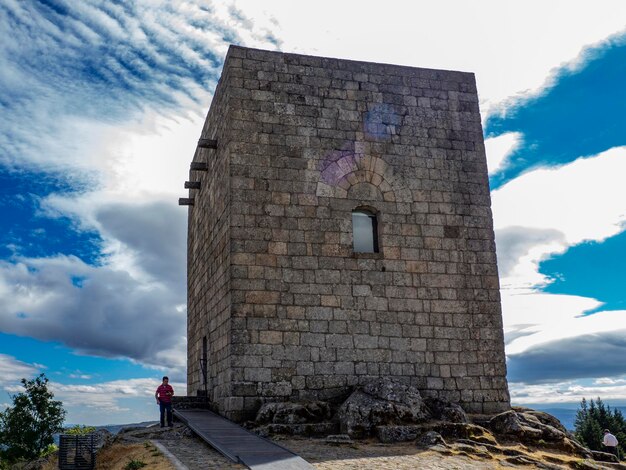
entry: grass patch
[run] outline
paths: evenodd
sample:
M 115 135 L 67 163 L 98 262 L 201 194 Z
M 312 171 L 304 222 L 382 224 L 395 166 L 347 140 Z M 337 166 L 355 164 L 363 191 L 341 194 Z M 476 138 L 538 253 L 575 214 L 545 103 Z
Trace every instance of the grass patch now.
M 145 442 L 141 444 L 131 444 L 125 445 L 117 444 L 101 449 L 98 453 L 96 470 L 136 470 L 143 467 L 135 466 L 127 468 L 126 466 L 133 462 L 139 462 L 147 464 L 144 468 L 152 470 L 173 470 L 174 468 L 166 457 L 160 453 L 156 447 L 150 442 Z M 137 463 L 132 465 L 139 465 Z
M 138 470 L 142 468 L 147 466 L 147 463 L 146 463 L 141 460 L 131 459 L 133 460 L 128 461 L 126 465 L 124 466 L 124 470 Z

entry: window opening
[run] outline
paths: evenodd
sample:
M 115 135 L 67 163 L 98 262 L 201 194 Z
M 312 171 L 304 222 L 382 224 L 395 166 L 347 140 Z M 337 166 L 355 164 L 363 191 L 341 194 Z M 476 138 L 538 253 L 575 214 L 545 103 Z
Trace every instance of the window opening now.
M 359 253 L 376 253 L 379 251 L 378 242 L 378 235 L 377 218 L 375 214 L 365 210 L 357 210 L 352 213 L 353 239 L 353 251 Z

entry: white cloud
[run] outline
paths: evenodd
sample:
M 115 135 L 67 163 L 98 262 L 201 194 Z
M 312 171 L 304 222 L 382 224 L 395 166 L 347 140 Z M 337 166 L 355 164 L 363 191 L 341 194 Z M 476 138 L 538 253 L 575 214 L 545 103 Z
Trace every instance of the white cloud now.
M 29 364 L 19 360 L 12 356 L 0 353 L 0 376 L 4 385 L 19 381 L 23 378 L 29 379 L 38 374 L 39 374 L 43 366 L 36 364 Z
M 616 379 L 605 377 L 598 379 L 594 381 L 594 385 L 609 385 L 622 384 L 626 384 L 626 379 Z
M 523 3 L 489 0 L 478 2 L 447 0 L 435 2 L 404 2 L 396 8 L 384 8 L 375 0 L 364 0 L 359 2 L 320 0 L 304 11 L 299 3 L 278 0 L 237 0 L 238 7 L 260 25 L 272 28 L 271 17 L 275 18 L 280 26 L 279 33 L 284 51 L 424 67 L 476 72 L 483 111 L 516 93 L 543 87 L 547 75 L 555 66 L 577 55 L 583 46 L 599 41 L 624 28 L 623 18 L 626 14 L 626 4 L 617 0 L 608 0 L 592 3 L 562 0 L 551 1 L 531 0 Z
M 512 355 L 522 353 L 543 344 L 569 338 L 608 332 L 613 332 L 626 329 L 626 311 L 602 311 L 588 316 L 584 313 L 603 305 L 594 299 L 570 295 L 561 295 L 532 292 L 520 293 L 513 291 L 506 291 L 502 297 L 505 333 L 515 338 L 506 345 L 507 354 Z
M 154 394 L 157 387 L 160 383 L 160 377 L 156 378 L 133 378 L 86 384 L 64 384 L 54 381 L 49 382 L 49 389 L 54 395 L 55 400 L 61 401 L 64 409 L 68 412 L 65 423 L 76 423 L 94 425 L 101 425 L 115 423 L 125 423 L 145 421 L 158 419 L 158 409 L 154 405 Z M 186 392 L 186 383 L 174 381 L 170 382 L 177 395 L 185 396 Z M 23 387 L 16 383 L 5 385 L 5 390 L 11 393 L 23 392 Z M 0 410 L 11 403 L 0 403 Z
M 106 162 L 107 168 L 100 183 L 108 195 L 144 200 L 154 198 L 154 194 L 167 195 L 175 201 L 177 195 L 183 194 L 183 183 L 189 176 L 189 163 L 192 158 L 200 136 L 204 119 L 200 115 L 178 116 L 174 118 L 167 118 L 151 113 L 145 113 L 142 121 L 131 126 L 111 128 L 101 140 L 105 147 L 98 159 Z M 97 198 L 101 200 L 101 195 L 96 194 Z M 210 103 L 206 100 L 205 107 Z
M 626 311 L 601 311 L 602 303 L 596 299 L 577 296 L 548 294 L 539 290 L 552 280 L 539 272 L 539 263 L 548 257 L 563 253 L 569 248 L 584 241 L 601 241 L 622 232 L 626 218 L 626 190 L 621 177 L 626 171 L 626 147 L 618 147 L 593 157 L 579 160 L 557 168 L 535 170 L 519 177 L 493 192 L 492 196 L 499 262 L 501 266 L 502 304 L 507 354 L 513 375 L 530 381 L 577 377 L 592 377 L 602 374 L 624 372 L 609 358 L 626 354 L 626 344 L 615 336 L 616 332 L 626 331 Z M 607 363 L 600 362 L 605 355 Z M 595 310 L 593 315 L 585 314 Z
M 565 332 L 562 337 L 545 341 L 538 341 L 530 347 L 524 349 L 520 347 L 521 352 L 508 355 L 508 363 L 509 380 L 516 382 L 537 383 L 555 382 L 560 380 L 575 379 L 588 379 L 596 377 L 611 377 L 626 374 L 626 362 L 619 360 L 626 353 L 626 330 L 623 326 L 623 320 L 619 320 L 615 330 L 602 327 L 602 320 L 599 326 L 589 323 L 592 327 L 590 333 L 577 331 L 569 335 L 567 329 L 571 324 L 558 325 L 560 329 Z M 619 315 L 623 316 L 624 312 L 615 312 L 614 319 Z M 593 315 L 601 315 L 610 312 L 603 312 Z
M 111 158 L 94 158 L 103 154 L 100 144 L 116 126 L 131 128 L 137 121 L 145 125 L 155 114 L 181 120 L 187 117 L 204 115 L 219 75 L 221 62 L 230 42 L 273 49 L 277 44 L 265 27 L 259 27 L 241 12 L 233 13 L 231 1 L 197 5 L 191 2 L 175 3 L 153 0 L 122 5 L 101 1 L 69 5 L 63 15 L 44 4 L 7 1 L 0 10 L 0 29 L 7 32 L 0 51 L 3 66 L 0 70 L 0 91 L 13 98 L 3 104 L 3 114 L 8 125 L 0 127 L 0 142 L 6 150 L 0 157 L 0 162 L 6 165 L 76 173 L 78 170 L 92 172 L 110 164 Z M 45 67 L 37 59 L 46 56 Z M 240 29 L 241 22 L 248 23 L 248 28 Z M 202 127 L 196 127 L 196 139 Z
M 601 241 L 622 232 L 626 218 L 626 187 L 622 182 L 621 176 L 626 170 L 626 147 L 617 147 L 590 158 L 581 158 L 564 166 L 547 169 L 540 169 L 524 174 L 491 193 L 499 261 L 502 266 L 501 283 L 504 289 L 540 287 L 550 281 L 538 271 L 538 263 L 550 256 L 564 252 L 570 247 L 585 241 Z
M 90 266 L 75 257 L 58 254 L 43 258 L 20 257 L 20 246 L 13 246 L 14 258 L 0 264 L 0 330 L 60 342 L 80 352 L 108 357 L 126 357 L 150 365 L 185 368 L 186 210 L 177 206 L 177 197 L 187 194 L 183 187 L 210 100 L 229 41 L 265 48 L 276 47 L 270 31 L 235 9 L 231 1 L 201 6 L 187 2 L 174 5 L 159 0 L 123 6 L 103 2 L 75 5 L 64 15 L 56 16 L 48 6 L 9 1 L 0 12 L 0 25 L 13 32 L 0 49 L 4 66 L 0 72 L 0 89 L 13 97 L 4 114 L 8 125 L 0 128 L 0 144 L 15 151 L 2 154 L 2 163 L 27 170 L 35 168 L 60 173 L 71 184 L 84 189 L 77 193 L 51 194 L 41 200 L 39 217 L 71 218 L 75 230 L 96 232 L 102 239 L 99 265 Z M 47 66 L 29 74 L 32 56 L 47 56 Z
M 623 400 L 626 396 L 626 385 L 610 387 L 587 386 L 581 385 L 575 382 L 561 382 L 549 384 L 533 385 L 510 383 L 509 387 L 511 395 L 511 404 L 533 403 L 537 404 L 566 403 L 579 402 L 584 398 L 588 399 L 600 396 L 604 400 Z
M 152 281 L 137 279 L 124 270 L 118 270 L 113 266 L 91 267 L 75 257 L 57 256 L 51 258 L 19 259 L 11 263 L 0 261 L 0 331 L 47 340 L 57 340 L 78 351 L 108 357 L 127 357 L 147 364 L 183 368 L 186 362 L 185 335 L 184 291 L 180 292 L 171 285 L 163 284 L 160 279 Z
M 521 144 L 522 134 L 515 132 L 508 132 L 495 137 L 489 138 L 485 140 L 485 147 L 489 174 L 493 174 L 495 173 L 504 166 L 507 157 Z
M 610 400 L 624 400 L 626 397 L 626 386 L 623 379 L 615 381 L 615 383 L 603 383 L 587 384 L 586 381 L 563 381 L 554 383 L 544 384 L 529 385 L 521 383 L 509 383 L 511 399 L 512 404 L 522 404 L 526 403 L 541 404 L 550 404 L 579 402 L 584 398 L 588 399 L 590 398 L 601 397 L 603 401 Z
M 500 229 L 496 231 L 496 237 L 499 271 L 501 279 L 506 280 L 505 288 L 512 284 L 515 288 L 536 286 L 546 282 L 546 278 L 537 271 L 538 267 L 537 262 L 543 253 L 550 251 L 550 246 L 555 251 L 562 251 L 564 244 L 564 236 L 560 231 L 553 229 L 538 229 L 513 226 Z
M 121 400 L 131 398 L 152 398 L 160 382 L 151 378 L 135 378 L 131 379 L 118 380 L 86 385 L 51 383 L 50 388 L 56 399 L 61 400 L 66 407 L 84 407 L 97 409 L 102 412 L 111 412 L 128 411 L 127 407 L 121 403 Z M 177 394 L 183 396 L 186 392 L 186 385 L 182 383 L 171 383 Z
M 616 147 L 590 158 L 582 158 L 562 167 L 536 170 L 525 174 L 508 183 L 492 193 L 492 202 L 494 215 L 494 225 L 496 229 L 515 226 L 544 230 L 546 229 L 557 230 L 564 234 L 564 244 L 573 245 L 586 240 L 603 240 L 622 231 L 626 216 L 626 187 L 623 183 L 623 175 L 626 171 L 626 147 Z

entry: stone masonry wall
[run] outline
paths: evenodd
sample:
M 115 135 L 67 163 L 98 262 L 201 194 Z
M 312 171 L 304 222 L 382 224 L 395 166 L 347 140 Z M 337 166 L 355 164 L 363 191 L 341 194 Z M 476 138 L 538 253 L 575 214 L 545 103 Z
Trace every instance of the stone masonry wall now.
M 230 285 L 225 279 L 218 289 L 220 301 L 213 300 L 215 275 L 197 274 L 216 258 L 190 254 L 190 331 L 188 336 L 191 362 L 208 315 L 212 341 L 219 341 L 213 366 L 219 372 L 213 395 L 221 413 L 236 420 L 246 419 L 266 400 L 331 399 L 374 377 L 393 377 L 417 386 L 425 394 L 460 403 L 469 412 L 495 412 L 509 408 L 497 269 L 484 146 L 474 74 L 349 61 L 230 47 L 216 100 L 227 93 L 227 110 L 212 105 L 204 132 L 225 121 L 228 135 L 226 164 L 230 175 L 230 198 L 225 198 L 223 221 L 229 217 L 230 229 L 212 227 L 200 214 L 215 185 L 202 188 L 190 217 L 190 243 L 218 247 L 229 237 L 230 258 L 220 250 L 219 277 L 230 262 Z M 380 253 L 353 253 L 351 213 L 357 208 L 367 208 L 378 215 Z M 230 363 L 224 361 L 224 348 L 230 348 Z
M 229 158 L 228 147 L 230 138 L 228 125 L 230 92 L 227 84 L 229 80 L 228 67 L 224 69 L 201 134 L 202 138 L 218 140 L 218 150 L 197 148 L 193 161 L 208 164 L 208 171 L 190 171 L 190 181 L 201 181 L 201 189 L 191 189 L 189 196 L 195 198 L 195 205 L 189 208 L 188 239 L 188 344 L 187 388 L 190 395 L 204 389 L 204 378 L 201 372 L 201 360 L 203 353 L 203 337 L 207 338 L 207 353 L 208 357 L 207 378 L 210 399 L 215 400 L 230 396 L 231 315 L 230 294 L 230 211 Z

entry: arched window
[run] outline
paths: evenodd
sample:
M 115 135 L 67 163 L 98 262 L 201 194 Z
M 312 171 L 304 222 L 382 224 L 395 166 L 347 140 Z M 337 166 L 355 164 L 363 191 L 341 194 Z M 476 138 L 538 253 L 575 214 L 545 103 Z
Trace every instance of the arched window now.
M 378 233 L 377 218 L 375 214 L 368 210 L 362 209 L 358 209 L 352 212 L 353 242 L 353 250 L 357 253 L 376 253 L 379 251 L 378 242 Z

